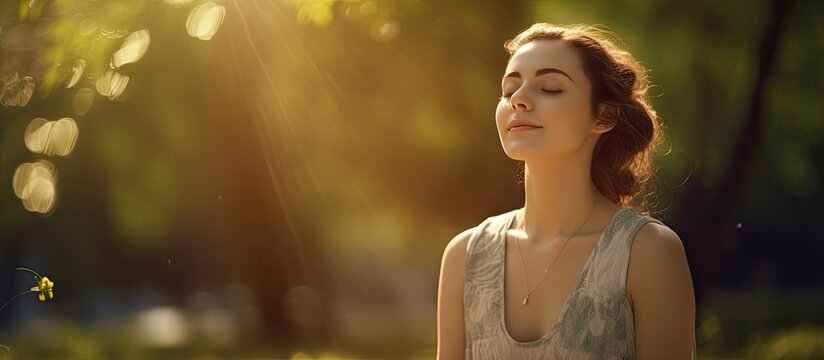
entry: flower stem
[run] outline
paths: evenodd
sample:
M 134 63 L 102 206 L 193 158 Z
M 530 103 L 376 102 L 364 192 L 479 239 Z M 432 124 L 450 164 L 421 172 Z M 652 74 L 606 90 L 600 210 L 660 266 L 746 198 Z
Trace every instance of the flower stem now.
M 20 268 L 16 268 L 16 270 L 23 271 L 27 271 L 33 273 L 36 277 L 38 280 L 43 277 L 41 276 L 40 275 L 40 274 L 33 270 L 28 268 L 22 267 L 18 267 Z
M 4 304 L 1 306 L 0 307 L 0 311 L 2 311 L 6 306 L 19 297 L 32 292 L 35 292 L 31 290 L 26 290 L 28 291 L 25 291 L 16 295 L 10 299 Z

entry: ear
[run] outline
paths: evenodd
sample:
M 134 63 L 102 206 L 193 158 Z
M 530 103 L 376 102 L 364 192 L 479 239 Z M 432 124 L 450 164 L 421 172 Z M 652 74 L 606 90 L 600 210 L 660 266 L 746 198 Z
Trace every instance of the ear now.
M 592 131 L 595 133 L 605 133 L 611 131 L 615 126 L 620 113 L 619 107 L 615 105 L 604 103 L 603 102 L 598 104 L 598 109 Z

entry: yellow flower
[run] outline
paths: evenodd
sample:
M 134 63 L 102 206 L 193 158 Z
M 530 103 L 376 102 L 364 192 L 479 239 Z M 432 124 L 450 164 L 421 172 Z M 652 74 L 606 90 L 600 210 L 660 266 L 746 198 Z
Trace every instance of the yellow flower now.
M 0 307 L 1 312 L 5 307 L 18 298 L 29 293 L 36 292 L 38 293 L 38 297 L 41 302 L 45 301 L 46 295 L 47 293 L 50 300 L 53 298 L 53 282 L 46 277 L 42 276 L 32 269 L 20 267 L 15 269 L 19 271 L 26 271 L 34 274 L 35 279 L 37 282 L 37 286 L 33 287 L 27 291 L 25 291 L 16 295 L 7 301 Z M 0 348 L 10 353 L 10 347 L 0 344 Z
M 34 274 L 37 282 L 37 286 L 31 288 L 29 292 L 39 292 L 38 297 L 41 302 L 46 300 L 46 293 L 49 299 L 53 299 L 53 289 L 54 283 L 46 277 L 41 276 L 36 272 L 30 269 L 26 268 L 17 268 L 17 270 L 28 271 Z
M 48 294 L 49 299 L 53 299 L 53 282 L 46 277 L 42 277 L 40 280 L 36 291 L 39 291 L 40 293 L 38 296 L 41 301 L 45 301 L 45 294 Z

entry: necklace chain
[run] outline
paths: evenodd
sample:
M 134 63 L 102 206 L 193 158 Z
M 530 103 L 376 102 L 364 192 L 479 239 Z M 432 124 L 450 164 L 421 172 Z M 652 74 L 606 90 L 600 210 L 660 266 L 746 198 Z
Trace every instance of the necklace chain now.
M 538 281 L 534 284 L 532 288 L 529 287 L 527 278 L 526 273 L 526 269 L 521 251 L 519 245 L 518 238 L 515 239 L 516 247 L 518 251 L 520 260 L 522 265 L 524 279 L 527 289 L 527 293 L 522 302 L 522 305 L 526 306 L 528 304 L 528 300 L 529 296 L 534 289 L 540 282 L 555 262 L 560 255 L 564 249 L 568 241 L 577 234 L 577 233 L 589 219 L 594 211 L 597 205 L 597 196 L 589 214 L 582 224 L 578 228 L 574 233 L 565 240 L 561 248 L 547 268 L 544 271 Z

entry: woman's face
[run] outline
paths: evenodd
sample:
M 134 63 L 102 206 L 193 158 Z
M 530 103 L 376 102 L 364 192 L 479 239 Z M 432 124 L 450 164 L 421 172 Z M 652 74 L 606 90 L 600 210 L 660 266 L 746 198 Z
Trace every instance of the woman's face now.
M 550 158 L 567 157 L 571 154 L 587 149 L 582 145 L 591 144 L 592 148 L 600 133 L 610 130 L 596 123 L 590 104 L 591 84 L 584 72 L 577 52 L 560 40 L 535 40 L 520 47 L 510 60 L 501 83 L 503 96 L 497 106 L 496 115 L 497 128 L 504 151 L 511 158 L 525 161 L 531 158 Z M 517 120 L 523 120 L 528 126 L 518 126 Z

